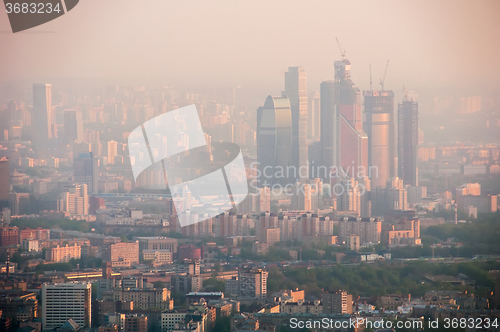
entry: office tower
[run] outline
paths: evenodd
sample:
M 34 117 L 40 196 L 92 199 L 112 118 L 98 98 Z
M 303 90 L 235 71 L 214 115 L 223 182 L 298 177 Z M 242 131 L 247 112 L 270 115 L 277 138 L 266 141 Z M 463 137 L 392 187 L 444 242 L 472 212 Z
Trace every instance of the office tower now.
M 240 269 L 238 272 L 239 293 L 239 297 L 254 298 L 267 298 L 267 284 L 268 272 L 260 269 L 256 269 L 244 270 Z
M 66 187 L 63 191 L 59 196 L 57 202 L 58 207 L 58 211 L 68 212 L 72 216 L 77 216 L 88 215 L 88 209 L 89 209 L 87 185 L 85 184 L 78 185 L 73 185 Z
M 320 103 L 320 95 L 319 91 L 314 91 L 309 94 L 308 103 L 308 129 L 307 131 L 309 140 L 319 140 L 320 136 L 320 116 L 321 112 Z
M 78 184 L 87 184 L 88 192 L 92 194 L 98 194 L 98 183 L 99 177 L 97 160 L 92 152 L 88 153 L 83 153 L 79 154 L 77 158 L 74 159 L 74 182 Z
M 320 86 L 321 114 L 321 125 L 320 132 L 321 142 L 322 164 L 314 174 L 314 176 L 323 179 L 323 182 L 330 184 L 330 177 L 337 174 L 331 174 L 337 172 L 340 162 L 340 142 L 338 133 L 340 132 L 340 113 L 335 103 L 335 98 L 336 86 L 335 81 L 323 81 Z
M 0 209 L 9 207 L 9 203 L 10 195 L 9 197 L 10 187 L 9 161 L 7 158 L 3 157 L 4 158 L 0 158 Z
M 82 113 L 81 111 L 73 109 L 64 111 L 64 127 L 65 139 L 71 142 L 83 143 L 84 139 L 84 131 Z
M 418 140 L 419 133 L 418 130 L 418 103 L 410 97 L 405 96 L 403 102 L 398 104 L 398 177 L 402 179 L 405 185 L 418 186 L 417 160 Z
M 263 107 L 260 107 L 257 111 L 257 150 L 258 172 L 258 180 L 261 187 L 270 187 L 274 184 L 284 185 L 294 182 L 296 174 L 287 172 L 287 167 L 292 165 L 292 155 L 291 151 L 292 143 L 292 120 L 290 103 L 288 97 L 276 97 L 268 96 Z
M 334 65 L 335 69 L 335 104 L 339 113 L 340 125 L 339 139 L 340 141 L 340 165 L 348 177 L 354 178 L 366 176 L 368 165 L 368 138 L 362 127 L 361 96 L 360 91 L 351 80 L 350 73 L 351 64 L 346 58 L 341 61 L 335 61 Z
M 58 284 L 42 284 L 42 330 L 59 328 L 69 319 L 73 319 L 80 327 L 91 328 L 91 296 L 92 292 L 90 283 L 62 283 Z
M 109 141 L 107 147 L 107 160 L 108 164 L 114 164 L 114 156 L 115 158 L 118 154 L 117 150 L 118 146 L 117 147 L 117 142 L 112 140 L 113 141 Z
M 33 142 L 38 147 L 45 148 L 49 146 L 49 140 L 53 137 L 52 132 L 53 123 L 52 104 L 51 84 L 33 84 L 33 91 Z
M 352 295 L 347 293 L 346 291 L 339 291 L 332 292 L 322 292 L 323 313 L 349 314 L 353 313 L 352 312 Z
M 369 167 L 368 174 L 371 180 L 372 188 L 381 187 L 385 186 L 387 180 L 394 176 L 395 170 L 395 158 L 396 160 L 394 138 L 395 134 L 394 127 L 394 92 L 385 90 L 379 91 L 374 90 L 372 91 L 364 91 L 365 121 L 363 125 L 364 129 L 368 136 L 368 163 Z
M 307 78 L 306 73 L 302 66 L 297 67 L 289 67 L 288 72 L 285 73 L 285 95 L 289 98 L 292 117 L 292 165 L 296 168 L 297 172 L 296 180 L 304 181 L 308 179 L 308 167 L 307 163 L 308 159 L 307 142 L 307 124 L 308 112 L 307 89 Z

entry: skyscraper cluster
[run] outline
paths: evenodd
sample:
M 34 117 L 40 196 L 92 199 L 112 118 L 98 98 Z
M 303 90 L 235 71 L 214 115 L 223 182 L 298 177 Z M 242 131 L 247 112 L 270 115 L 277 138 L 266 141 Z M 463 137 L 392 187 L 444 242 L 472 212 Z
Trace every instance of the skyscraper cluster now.
M 418 138 L 418 104 L 413 97 L 406 95 L 395 113 L 394 92 L 383 88 L 383 81 L 381 81 L 381 90 L 371 90 L 361 92 L 351 79 L 351 62 L 343 56 L 341 61 L 334 61 L 334 79 L 321 82 L 319 93 L 313 92 L 308 95 L 306 71 L 301 67 L 290 67 L 285 74 L 285 89 L 280 97 L 267 96 L 265 104 L 257 110 L 257 152 L 258 170 L 257 174 L 259 186 L 272 188 L 277 185 L 284 185 L 298 183 L 310 183 L 310 179 L 322 179 L 325 189 L 330 188 L 330 195 L 336 203 L 336 209 L 356 212 L 359 216 L 370 217 L 370 199 L 352 199 L 352 193 L 365 193 L 378 188 L 385 188 L 388 182 L 397 177 L 403 181 L 405 186 L 418 186 L 417 160 Z M 363 189 L 349 187 L 362 185 Z M 288 189 L 298 187 L 288 186 Z

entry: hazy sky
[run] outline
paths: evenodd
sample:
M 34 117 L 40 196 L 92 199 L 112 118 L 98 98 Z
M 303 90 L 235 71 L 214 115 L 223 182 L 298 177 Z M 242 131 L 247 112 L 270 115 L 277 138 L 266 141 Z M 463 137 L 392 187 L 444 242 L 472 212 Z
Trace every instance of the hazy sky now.
M 353 80 L 363 89 L 369 86 L 368 65 L 372 64 L 373 80 L 377 87 L 386 63 L 390 59 L 385 88 L 400 90 L 403 83 L 410 89 L 490 86 L 500 82 L 500 0 L 476 0 L 355 1 L 227 0 L 179 1 L 157 0 L 81 0 L 77 7 L 62 17 L 38 27 L 12 35 L 6 13 L 0 13 L 0 83 L 43 81 L 65 77 L 78 79 L 153 78 L 169 83 L 221 86 L 259 86 L 277 91 L 283 84 L 283 73 L 288 66 L 303 65 L 308 73 L 310 90 L 319 89 L 319 81 L 333 77 L 333 61 L 341 58 L 335 39 L 336 35 L 352 64 Z

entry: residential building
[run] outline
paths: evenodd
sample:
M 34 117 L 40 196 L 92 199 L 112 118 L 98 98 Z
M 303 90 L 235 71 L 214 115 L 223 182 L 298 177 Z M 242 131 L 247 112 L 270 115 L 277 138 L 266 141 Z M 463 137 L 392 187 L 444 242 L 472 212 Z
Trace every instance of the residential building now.
M 352 314 L 353 310 L 352 309 L 352 295 L 344 291 L 338 290 L 340 291 L 326 292 L 322 292 L 322 297 L 323 313 L 348 314 Z
M 148 330 L 148 317 L 144 315 L 132 314 L 128 314 L 125 318 L 125 331 L 123 332 L 147 332 Z
M 139 241 L 129 243 L 123 242 L 114 243 L 102 248 L 102 259 L 107 262 L 111 262 L 113 267 L 129 267 L 135 264 L 139 264 Z
M 76 245 L 69 246 L 67 243 L 66 246 L 61 247 L 58 245 L 52 248 L 47 248 L 45 252 L 45 259 L 47 262 L 60 263 L 64 263 L 68 262 L 72 259 L 81 259 L 81 246 Z
M 133 306 L 134 310 L 147 310 L 153 308 L 158 308 L 162 310 L 173 310 L 173 300 L 171 297 L 171 292 L 166 288 L 149 289 L 141 288 L 122 288 L 124 289 L 116 288 L 112 290 L 112 301 L 118 301 L 133 302 Z M 103 299 L 106 300 L 108 299 L 106 294 Z
M 78 185 L 73 185 L 66 188 L 63 191 L 59 196 L 57 202 L 57 211 L 68 212 L 72 216 L 83 216 L 89 214 L 89 198 L 86 184 L 80 184 Z
M 239 297 L 256 298 L 263 298 L 267 297 L 267 284 L 268 272 L 261 269 L 252 269 L 248 270 L 238 270 L 238 275 L 239 289 L 238 293 Z
M 175 255 L 177 252 L 178 244 L 178 240 L 174 238 L 162 237 L 134 237 L 133 240 L 138 241 L 139 245 L 139 252 L 141 253 L 145 250 L 169 250 Z
M 60 328 L 68 319 L 72 319 L 81 327 L 91 327 L 91 296 L 92 292 L 90 283 L 62 283 L 58 284 L 42 284 L 42 326 L 43 330 L 53 328 Z
M 18 227 L 14 226 L 11 226 L 4 225 L 0 226 L 0 247 L 11 246 L 16 245 L 19 243 L 19 239 L 18 232 L 19 232 Z
M 156 263 L 161 265 L 162 264 L 172 263 L 173 259 L 173 255 L 171 251 L 167 249 L 159 249 L 157 250 L 143 250 L 142 255 L 143 253 L 143 259 L 146 260 L 153 260 L 155 264 Z

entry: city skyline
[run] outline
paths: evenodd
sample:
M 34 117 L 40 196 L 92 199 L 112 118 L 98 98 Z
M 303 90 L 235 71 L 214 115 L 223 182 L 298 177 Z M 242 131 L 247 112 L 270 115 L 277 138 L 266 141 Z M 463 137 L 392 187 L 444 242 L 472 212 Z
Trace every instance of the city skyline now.
M 497 331 L 500 325 L 500 74 L 500 2 L 493 0 L 349 1 L 202 1 L 66 0 L 43 4 L 5 3 L 6 12 L 0 11 L 0 265 L 0 332 L 213 332 L 325 330 L 359 331 L 368 330 L 440 331 L 444 329 Z M 15 29 L 48 21 L 21 32 Z

